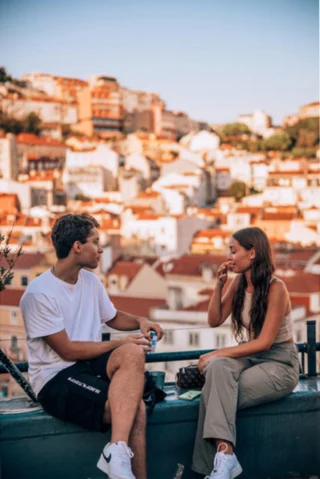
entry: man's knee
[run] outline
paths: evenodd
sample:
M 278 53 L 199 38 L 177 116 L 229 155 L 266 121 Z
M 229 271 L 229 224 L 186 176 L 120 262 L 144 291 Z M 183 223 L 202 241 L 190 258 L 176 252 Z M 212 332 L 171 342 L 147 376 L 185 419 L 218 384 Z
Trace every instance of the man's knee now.
M 128 343 L 118 348 L 119 355 L 121 360 L 132 362 L 145 363 L 145 353 L 141 346 L 135 345 L 137 344 Z
M 137 370 L 138 369 L 144 370 L 145 359 L 145 355 L 144 351 L 140 346 L 133 344 L 128 343 L 119 347 L 113 352 L 107 365 L 107 372 L 110 378 L 114 373 L 117 370 L 124 365 L 128 369 L 132 368 Z

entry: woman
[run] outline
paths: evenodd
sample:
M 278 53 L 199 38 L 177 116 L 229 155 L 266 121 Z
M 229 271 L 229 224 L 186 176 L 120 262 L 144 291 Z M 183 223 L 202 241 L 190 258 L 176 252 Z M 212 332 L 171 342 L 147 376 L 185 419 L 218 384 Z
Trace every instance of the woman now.
M 205 376 L 206 380 L 201 397 L 198 427 L 193 457 L 193 469 L 200 474 L 209 474 L 209 479 L 233 479 L 242 473 L 242 469 L 233 451 L 236 444 L 236 410 L 276 400 L 288 395 L 296 387 L 299 376 L 299 365 L 298 354 L 293 340 L 290 299 L 284 283 L 279 279 L 273 276 L 274 268 L 269 240 L 261 229 L 253 227 L 240 230 L 231 237 L 229 248 L 228 261 L 220 266 L 217 272 L 217 284 L 209 305 L 208 322 L 210 327 L 217 327 L 225 322 L 232 313 L 232 324 L 236 339 L 243 341 L 243 330 L 247 330 L 247 342 L 242 342 L 236 346 L 223 348 L 201 356 L 199 360 L 199 369 Z M 222 297 L 222 290 L 227 280 L 228 268 L 236 274 L 226 293 Z

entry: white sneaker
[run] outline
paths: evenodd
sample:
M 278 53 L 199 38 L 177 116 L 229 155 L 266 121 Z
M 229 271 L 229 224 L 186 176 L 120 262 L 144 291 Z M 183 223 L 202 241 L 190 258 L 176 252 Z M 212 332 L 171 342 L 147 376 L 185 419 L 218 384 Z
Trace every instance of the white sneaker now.
M 131 450 L 124 441 L 120 441 L 116 443 L 108 443 L 104 448 L 97 464 L 97 467 L 102 471 L 109 476 L 110 479 L 136 479 L 132 472 L 131 465 L 131 458 L 134 456 Z
M 226 444 L 226 448 L 217 452 L 214 459 L 214 467 L 211 473 L 204 479 L 234 479 L 242 473 L 242 468 L 235 454 L 229 455 L 224 452 L 228 449 Z

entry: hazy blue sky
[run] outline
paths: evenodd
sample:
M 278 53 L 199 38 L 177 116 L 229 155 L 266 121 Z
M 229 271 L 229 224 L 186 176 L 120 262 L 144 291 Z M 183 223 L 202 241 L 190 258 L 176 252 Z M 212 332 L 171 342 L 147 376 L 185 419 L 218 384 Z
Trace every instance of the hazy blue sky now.
M 167 108 L 186 111 L 195 119 L 219 123 L 235 120 L 238 114 L 251 112 L 255 109 L 262 108 L 272 115 L 275 123 L 280 123 L 284 115 L 297 112 L 299 106 L 318 99 L 319 62 L 318 39 L 318 0 L 308 0 L 109 0 L 0 0 L 0 61 L 12 75 L 17 76 L 33 71 L 38 71 L 87 79 L 90 74 L 99 73 L 116 76 L 122 85 L 132 88 L 158 92 L 167 103 Z

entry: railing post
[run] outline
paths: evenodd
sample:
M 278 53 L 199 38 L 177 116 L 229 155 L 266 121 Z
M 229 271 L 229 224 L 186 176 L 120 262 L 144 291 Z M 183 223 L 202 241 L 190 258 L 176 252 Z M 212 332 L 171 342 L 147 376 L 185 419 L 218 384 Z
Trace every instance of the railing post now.
M 316 321 L 314 320 L 309 320 L 311 321 L 307 321 L 307 349 L 308 371 L 308 377 L 312 377 L 317 375 L 316 370 Z

